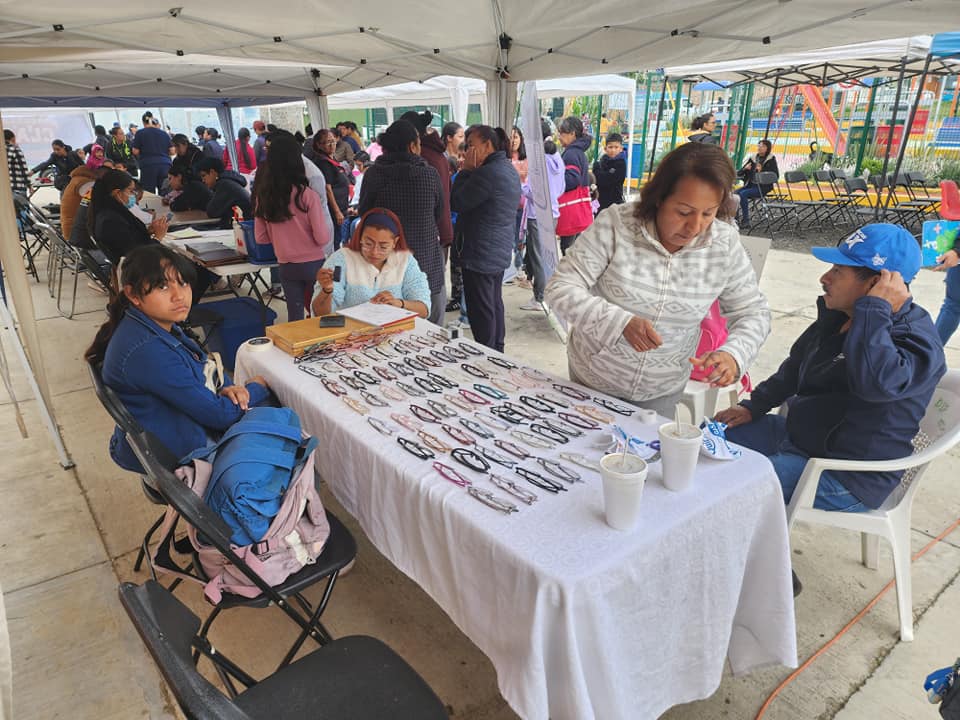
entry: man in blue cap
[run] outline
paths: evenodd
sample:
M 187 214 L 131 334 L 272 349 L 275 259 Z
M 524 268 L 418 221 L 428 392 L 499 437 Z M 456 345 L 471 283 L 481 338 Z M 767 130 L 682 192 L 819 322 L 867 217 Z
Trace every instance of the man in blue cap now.
M 812 247 L 814 256 L 833 265 L 820 279 L 824 294 L 817 300 L 818 319 L 799 337 L 777 372 L 754 389 L 749 399 L 715 416 L 728 425 L 727 438 L 769 456 L 780 480 L 785 500 L 789 502 L 809 456 L 858 460 L 885 460 L 911 455 L 912 442 L 938 381 L 946 371 L 944 351 L 930 315 L 912 300 L 908 286 L 921 267 L 921 251 L 915 238 L 899 225 L 873 224 L 860 228 L 834 248 Z M 851 472 L 829 471 L 822 473 L 813 507 L 825 510 L 861 512 L 880 507 L 899 482 L 902 472 Z M 787 401 L 789 417 L 767 413 Z

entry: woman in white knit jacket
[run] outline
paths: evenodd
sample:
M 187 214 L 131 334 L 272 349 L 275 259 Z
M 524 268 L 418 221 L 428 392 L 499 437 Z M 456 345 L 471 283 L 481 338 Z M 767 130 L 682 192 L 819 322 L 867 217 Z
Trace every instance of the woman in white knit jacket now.
M 770 312 L 736 229 L 727 222 L 728 201 L 735 176 L 731 161 L 718 146 L 689 142 L 668 154 L 643 189 L 641 201 L 612 207 L 601 213 L 564 257 L 547 288 L 545 298 L 556 314 L 572 325 L 567 348 L 570 377 L 577 382 L 672 417 L 693 365 L 713 368 L 707 380 L 718 387 L 733 383 L 753 361 L 770 328 Z M 702 320 L 716 299 L 728 322 L 729 336 L 719 349 L 695 358 Z

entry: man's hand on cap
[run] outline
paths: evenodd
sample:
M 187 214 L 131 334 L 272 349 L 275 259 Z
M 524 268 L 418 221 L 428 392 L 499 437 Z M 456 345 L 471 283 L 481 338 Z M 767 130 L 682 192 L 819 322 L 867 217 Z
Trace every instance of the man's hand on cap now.
M 867 295 L 884 299 L 890 304 L 894 313 L 900 310 L 903 305 L 911 295 L 900 273 L 895 271 L 881 270 L 879 277 Z

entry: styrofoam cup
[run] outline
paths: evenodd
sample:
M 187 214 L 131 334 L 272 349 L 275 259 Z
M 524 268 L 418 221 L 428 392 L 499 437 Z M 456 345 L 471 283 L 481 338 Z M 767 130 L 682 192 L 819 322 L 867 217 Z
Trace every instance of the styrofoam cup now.
M 666 488 L 672 491 L 685 491 L 691 484 L 694 476 L 702 442 L 701 430 L 693 424 L 680 423 L 678 433 L 676 422 L 662 424 L 658 429 L 661 456 L 663 483 Z
M 612 528 L 620 530 L 630 530 L 635 527 L 639 516 L 640 502 L 647 473 L 647 464 L 641 457 L 632 454 L 614 453 L 604 456 L 600 461 L 606 522 Z

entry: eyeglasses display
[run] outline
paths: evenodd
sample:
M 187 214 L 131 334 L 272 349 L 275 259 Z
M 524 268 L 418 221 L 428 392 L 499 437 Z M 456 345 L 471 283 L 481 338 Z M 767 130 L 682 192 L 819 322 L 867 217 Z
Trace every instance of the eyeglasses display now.
M 294 361 L 302 372 L 319 380 L 326 391 L 339 398 L 354 412 L 362 416 L 373 431 L 385 437 L 395 437 L 399 446 L 418 460 L 427 461 L 441 477 L 465 489 L 470 496 L 489 507 L 509 515 L 536 504 L 538 495 L 519 481 L 558 497 L 583 480 L 574 465 L 599 475 L 599 460 L 579 452 L 556 450 L 561 446 L 597 449 L 595 442 L 585 447 L 579 439 L 614 422 L 614 414 L 630 417 L 636 410 L 633 406 L 589 393 L 585 388 L 559 381 L 538 370 L 517 363 L 464 340 L 452 341 L 436 331 L 405 333 L 401 336 L 381 334 L 355 338 L 345 347 L 322 344 Z M 518 502 L 520 507 L 477 484 L 484 480 Z M 491 471 L 493 465 L 516 473 L 517 481 Z M 444 455 L 467 470 L 459 470 L 442 460 Z M 436 424 L 443 433 L 428 428 Z

